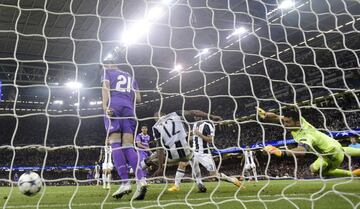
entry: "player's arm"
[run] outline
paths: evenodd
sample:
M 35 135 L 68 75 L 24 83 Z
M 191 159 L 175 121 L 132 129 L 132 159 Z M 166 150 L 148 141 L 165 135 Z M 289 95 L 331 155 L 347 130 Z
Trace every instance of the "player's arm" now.
M 255 162 L 257 167 L 260 167 L 260 165 L 255 153 L 254 151 L 253 153 L 254 160 Z
M 305 147 L 308 145 L 303 146 L 299 145 L 295 148 L 283 151 L 282 151 L 278 148 L 271 145 L 269 145 L 264 147 L 264 151 L 265 151 L 278 157 L 286 156 L 290 156 L 289 157 L 294 155 L 297 157 L 301 157 L 305 156 L 307 148 Z
M 135 97 L 136 99 L 136 103 L 141 103 L 142 99 L 141 101 L 141 95 L 139 91 L 136 91 Z
M 104 80 L 103 82 L 102 89 L 102 105 L 104 112 L 106 112 L 107 115 L 111 116 L 113 112 L 112 111 L 108 106 L 110 95 L 110 84 L 108 80 Z
M 103 158 L 102 160 L 103 156 L 103 149 L 101 148 L 98 162 L 100 162 L 98 163 L 102 162 Z
M 257 112 L 260 118 L 271 122 L 280 123 L 280 122 L 283 118 L 284 117 L 271 112 L 267 112 L 261 108 L 256 108 L 257 110 Z
M 243 154 L 242 156 L 241 159 L 242 157 L 240 164 L 241 167 L 244 163 L 245 161 L 245 156 Z
M 185 117 L 188 116 L 194 116 L 192 117 L 196 116 L 204 118 L 207 118 L 209 114 L 209 116 L 210 120 L 219 121 L 223 119 L 219 116 L 214 115 L 206 113 L 202 111 L 198 110 L 185 110 L 184 109 L 183 114 Z
M 135 141 L 136 141 L 137 148 L 138 147 L 142 149 L 147 150 L 148 148 L 142 144 L 141 140 L 139 135 L 138 134 Z
M 298 147 L 288 150 L 285 151 L 285 155 L 290 157 L 291 156 L 295 155 L 297 157 L 301 157 L 305 156 L 307 148 L 306 147 L 307 145 L 302 146 L 300 145 L 296 146 Z
M 199 130 L 196 129 L 194 132 L 194 134 L 198 136 L 207 142 L 212 142 L 214 139 L 214 134 L 212 132 L 214 131 L 212 130 L 211 129 L 207 123 L 204 128 L 204 130 L 202 134 Z
M 137 81 L 134 79 L 133 83 L 133 87 L 135 91 L 135 102 L 137 103 L 141 103 L 142 99 L 141 100 L 141 95 L 139 89 Z

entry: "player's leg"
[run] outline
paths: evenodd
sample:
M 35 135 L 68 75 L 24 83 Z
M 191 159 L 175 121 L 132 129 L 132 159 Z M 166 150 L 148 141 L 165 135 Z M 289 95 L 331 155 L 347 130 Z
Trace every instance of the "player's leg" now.
M 185 171 L 188 164 L 188 162 L 179 162 L 175 177 L 175 181 L 173 186 L 168 189 L 168 191 L 173 192 L 178 192 L 180 189 L 180 185 L 181 181 L 185 174 Z
M 106 179 L 106 173 L 104 168 L 104 164 L 103 166 L 102 179 L 103 185 L 103 189 L 106 189 L 106 182 L 107 184 Z
M 345 152 L 347 154 L 352 157 L 360 157 L 360 150 L 359 148 L 347 147 L 342 147 L 342 148 Z
M 126 159 L 129 164 L 133 169 L 134 170 L 137 181 L 137 189 L 135 193 L 134 194 L 133 198 L 137 200 L 143 200 L 147 191 L 147 185 L 144 174 L 143 169 L 141 166 L 140 159 L 140 155 L 137 149 L 135 149 L 134 144 L 134 135 L 136 124 L 135 120 L 131 119 L 127 119 L 125 120 L 121 120 L 121 127 L 123 135 L 122 136 L 122 145 L 124 149 L 124 154 Z M 123 111 L 125 116 L 132 116 L 129 111 L 133 111 L 124 109 Z M 125 112 L 128 111 L 128 113 Z
M 109 172 L 108 170 L 106 177 L 107 184 L 106 188 L 109 189 L 111 188 L 111 184 L 112 176 L 111 172 L 112 168 L 111 171 L 109 168 Z
M 251 166 L 254 177 L 256 182 L 258 182 L 257 175 L 256 167 L 257 166 L 253 165 Z
M 194 153 L 193 159 L 189 160 L 190 167 L 191 165 L 192 174 L 193 178 L 194 178 L 196 183 L 198 187 L 199 192 L 204 193 L 208 190 L 207 189 L 203 183 L 202 180 L 201 172 L 200 168 L 199 163 L 197 160 L 197 153 Z
M 105 127 L 109 135 L 108 139 L 109 139 L 112 150 L 111 156 L 112 156 L 114 163 L 116 169 L 123 183 L 127 184 L 131 184 L 128 181 L 129 178 L 127 168 L 123 165 L 126 165 L 126 161 L 123 149 L 121 149 L 121 136 L 120 131 L 121 129 L 119 120 L 111 120 L 107 117 L 104 118 Z M 105 164 L 107 164 L 107 161 L 105 161 Z
M 228 176 L 223 173 L 217 171 L 216 168 L 215 163 L 211 155 L 203 154 L 198 156 L 198 162 L 206 168 L 209 172 L 211 176 L 214 176 L 218 178 L 219 180 L 231 183 L 238 187 L 241 187 L 241 183 L 237 178 Z
M 341 177 L 347 177 L 352 175 L 350 171 L 348 170 L 342 169 L 338 169 L 338 168 L 342 162 L 344 157 L 344 153 L 337 153 L 339 154 L 334 154 L 329 160 L 329 157 L 323 156 L 318 157 L 318 158 L 310 167 L 311 172 L 322 175 L 326 176 Z

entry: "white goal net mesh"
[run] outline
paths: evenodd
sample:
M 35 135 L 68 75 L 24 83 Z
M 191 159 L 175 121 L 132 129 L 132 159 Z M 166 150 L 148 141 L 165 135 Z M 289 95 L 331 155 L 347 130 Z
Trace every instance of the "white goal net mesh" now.
M 134 0 L 0 0 L 0 78 L 1 84 L 0 124 L 0 205 L 5 208 L 173 208 L 360 208 L 359 183 L 355 176 L 329 176 L 327 167 L 321 167 L 320 173 L 312 173 L 309 166 L 318 158 L 326 158 L 338 168 L 351 172 L 360 167 L 359 155 L 346 153 L 343 161 L 339 162 L 315 149 L 306 151 L 302 157 L 296 155 L 277 157 L 261 150 L 268 144 L 288 151 L 298 145 L 283 125 L 262 120 L 256 110 L 257 106 L 281 115 L 294 105 L 300 110 L 302 116 L 317 129 L 333 137 L 344 147 L 360 147 L 359 97 L 360 75 L 360 3 L 356 0 Z M 148 191 L 144 201 L 137 201 L 128 196 L 116 201 L 111 195 L 118 187 L 119 177 L 114 168 L 111 190 L 104 190 L 96 184 L 94 168 L 106 139 L 101 93 L 102 89 L 103 61 L 113 56 L 114 49 L 119 46 L 127 48 L 124 59 L 118 60 L 118 67 L 132 75 L 138 83 L 142 101 L 136 105 L 136 134 L 147 124 L 152 139 L 151 127 L 154 123 L 154 113 L 158 111 L 169 113 L 178 110 L 201 110 L 208 114 L 223 117 L 223 122 L 210 121 L 216 126 L 211 148 L 218 171 L 241 180 L 244 187 L 238 188 L 215 179 L 202 167 L 202 177 L 208 193 L 197 193 L 197 186 L 188 166 L 178 194 L 166 191 L 173 183 L 178 165 L 167 166 L 165 176 L 153 178 L 154 167 L 148 170 Z M 17 188 L 18 177 L 27 170 L 36 171 L 44 181 L 44 186 L 39 195 L 29 198 L 21 195 Z M 250 149 L 254 156 L 254 163 L 247 163 L 243 153 Z M 194 120 L 190 119 L 185 121 L 191 133 Z M 251 169 L 245 168 L 255 165 L 257 182 Z

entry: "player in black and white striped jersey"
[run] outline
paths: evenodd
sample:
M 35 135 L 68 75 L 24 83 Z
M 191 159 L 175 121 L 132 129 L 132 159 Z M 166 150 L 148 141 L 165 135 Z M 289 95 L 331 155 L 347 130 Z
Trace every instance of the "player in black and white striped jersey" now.
M 241 163 L 241 165 L 244 165 L 242 175 L 245 179 L 245 174 L 248 176 L 249 180 L 250 181 L 252 177 L 251 175 L 251 171 L 252 171 L 256 182 L 258 182 L 256 169 L 256 165 L 258 165 L 259 167 L 259 163 L 254 152 L 251 150 L 249 146 L 248 145 L 244 151 L 243 149 L 243 157 Z M 255 163 L 256 161 L 256 164 Z
M 189 162 L 192 168 L 192 171 L 200 192 L 206 192 L 206 188 L 202 182 L 200 166 L 198 165 L 200 164 L 206 168 L 210 175 L 218 178 L 221 180 L 232 183 L 237 187 L 241 187 L 241 182 L 237 178 L 228 176 L 223 173 L 219 173 L 216 168 L 216 166 L 211 153 L 211 149 L 212 145 L 215 135 L 215 130 L 212 122 L 204 121 L 202 117 L 196 116 L 194 118 L 196 122 L 194 123 L 192 131 L 193 135 L 192 139 L 193 141 L 193 145 L 192 149 L 194 153 L 192 160 Z M 176 175 L 175 180 L 175 184 L 167 191 L 174 192 L 178 192 L 180 189 L 180 183 L 185 173 L 185 169 L 188 163 L 186 162 L 180 162 Z
M 157 158 L 159 169 L 155 171 L 154 176 L 158 176 L 163 174 L 164 167 L 164 163 L 169 164 L 180 162 L 187 162 L 192 159 L 193 153 L 189 145 L 188 140 L 188 135 L 183 123 L 185 122 L 183 117 L 192 117 L 196 116 L 201 117 L 206 117 L 209 115 L 203 111 L 195 110 L 184 110 L 170 113 L 166 115 L 166 114 L 159 112 L 155 113 L 154 117 L 157 122 L 153 127 L 154 138 L 156 139 L 158 148 L 164 148 L 157 150 Z M 221 117 L 210 115 L 208 116 L 213 120 L 221 120 Z M 164 149 L 166 152 L 165 154 Z

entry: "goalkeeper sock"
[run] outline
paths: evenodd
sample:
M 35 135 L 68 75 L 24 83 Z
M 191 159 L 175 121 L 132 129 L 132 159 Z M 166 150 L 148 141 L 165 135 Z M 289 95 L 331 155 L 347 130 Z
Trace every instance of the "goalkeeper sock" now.
M 342 147 L 345 152 L 349 155 L 353 157 L 359 157 L 360 155 L 360 150 L 359 148 L 347 147 Z
M 106 183 L 106 174 L 104 173 L 103 172 L 102 177 L 103 184 L 105 187 Z
M 180 185 L 181 181 L 185 174 L 185 170 L 177 169 L 177 171 L 175 177 L 175 184 L 178 188 Z
M 117 170 L 118 174 L 125 184 L 127 182 L 129 178 L 128 173 L 127 165 L 124 153 L 122 149 L 121 148 L 121 144 L 119 143 L 113 143 L 111 144 L 112 150 L 112 156 L 114 163 L 115 166 Z
M 112 176 L 113 175 L 109 174 L 107 176 L 107 182 L 109 186 L 111 181 Z
M 235 182 L 234 178 L 228 176 L 223 173 L 220 173 L 219 175 L 219 179 L 223 181 L 229 182 L 235 184 Z
M 339 169 L 332 169 L 334 170 L 330 170 L 326 172 L 324 172 L 324 175 L 328 176 L 339 177 L 348 177 L 352 176 L 352 174 L 349 170 Z

